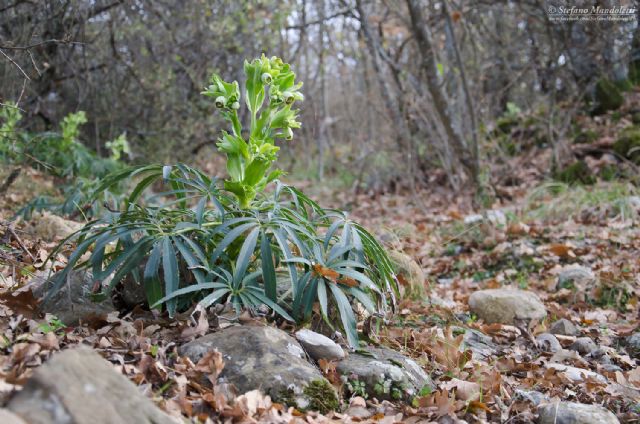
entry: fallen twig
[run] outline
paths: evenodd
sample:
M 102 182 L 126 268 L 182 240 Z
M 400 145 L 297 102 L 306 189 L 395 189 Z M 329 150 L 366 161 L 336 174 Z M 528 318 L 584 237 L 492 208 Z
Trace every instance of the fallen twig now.
M 18 244 L 21 249 L 28 255 L 34 263 L 36 259 L 26 247 L 20 238 L 15 231 L 13 227 L 13 223 L 6 221 L 2 221 L 0 224 L 1 224 L 6 227 L 8 231 L 14 239 Z

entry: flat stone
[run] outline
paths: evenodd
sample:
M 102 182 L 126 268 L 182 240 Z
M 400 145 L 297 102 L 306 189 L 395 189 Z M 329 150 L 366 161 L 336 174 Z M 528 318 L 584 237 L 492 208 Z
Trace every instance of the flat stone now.
M 538 297 L 534 293 L 522 290 L 512 289 L 489 289 L 477 291 L 471 294 L 468 301 L 471 311 L 487 323 L 513 324 L 517 321 L 542 320 L 546 315 L 546 309 Z
M 590 370 L 579 368 L 558 363 L 548 363 L 544 365 L 547 368 L 552 368 L 564 374 L 568 378 L 574 382 L 582 382 L 586 377 L 595 379 L 606 384 L 607 378 L 599 374 Z
M 581 337 L 576 339 L 574 343 L 568 349 L 576 351 L 582 355 L 587 355 L 598 348 L 596 344 L 591 338 L 587 337 Z
M 406 295 L 421 295 L 424 291 L 425 274 L 419 264 L 410 256 L 398 251 L 393 250 L 388 252 L 394 270 Z
M 546 352 L 550 352 L 554 353 L 560 351 L 562 347 L 557 338 L 553 334 L 547 333 L 542 333 L 536 337 L 536 341 L 540 349 Z
M 473 352 L 475 358 L 486 360 L 494 356 L 498 353 L 497 345 L 493 342 L 491 337 L 484 334 L 480 331 L 468 328 L 453 327 L 453 330 L 460 329 L 464 331 L 463 342 L 459 349 L 463 351 L 468 348 Z
M 500 210 L 486 210 L 486 219 L 492 224 L 496 226 L 505 226 L 507 222 L 506 214 Z M 463 221 L 465 225 L 472 225 L 485 220 L 485 216 L 481 214 L 473 214 L 465 216 Z
M 369 354 L 353 353 L 337 364 L 336 369 L 343 379 L 348 384 L 356 381 L 364 385 L 364 389 L 370 397 L 374 397 L 380 400 L 409 400 L 416 395 L 426 386 L 432 389 L 435 387 L 429 376 L 424 371 L 415 361 L 393 350 L 382 347 L 370 347 L 366 349 Z
M 159 424 L 176 423 L 173 419 L 156 407 L 151 400 L 144 396 L 132 382 L 115 370 L 111 364 L 90 348 L 80 347 L 55 354 L 50 360 L 37 369 L 21 391 L 11 398 L 7 406 L 9 410 L 18 415 L 31 424 L 69 423 L 116 424 L 138 423 Z
M 557 403 L 547 403 L 538 407 L 538 412 L 539 416 L 538 421 L 539 424 L 619 424 L 619 421 L 614 414 L 601 406 L 568 402 L 561 402 Z
M 626 342 L 629 352 L 631 356 L 637 359 L 640 359 L 640 332 L 636 332 L 627 338 Z
M 312 359 L 317 360 L 321 359 L 330 360 L 339 360 L 344 358 L 345 354 L 343 350 L 339 345 L 329 338 L 323 335 L 307 329 L 303 329 L 295 332 L 295 337 Z
M 543 403 L 548 402 L 548 397 L 544 394 L 538 391 L 517 389 L 516 388 L 515 393 L 516 398 L 532 403 L 535 407 Z
M 575 336 L 579 334 L 579 329 L 570 321 L 566 319 L 560 319 L 551 324 L 549 328 L 549 333 L 559 335 L 571 336 Z
M 75 326 L 92 318 L 106 315 L 116 310 L 110 298 L 105 299 L 99 302 L 93 302 L 90 297 L 94 283 L 91 272 L 71 270 L 68 275 L 67 281 L 58 292 L 53 295 L 47 302 L 40 305 L 40 311 L 43 313 L 49 313 L 54 315 L 68 326 Z M 49 281 L 37 288 L 34 294 L 38 297 L 45 297 L 53 284 Z
M 33 229 L 36 236 L 47 241 L 56 241 L 64 239 L 76 232 L 84 226 L 82 223 L 71 221 L 45 211 L 37 215 L 33 215 L 32 222 L 34 222 Z
M 372 416 L 374 414 L 365 407 L 359 406 L 351 406 L 346 411 L 345 409 L 344 414 L 349 416 L 349 417 L 361 419 L 366 419 Z
M 590 268 L 579 265 L 569 265 L 562 268 L 558 273 L 557 288 L 567 288 L 572 285 L 574 287 L 581 287 L 596 281 L 596 276 Z
M 187 343 L 179 348 L 179 354 L 189 357 L 194 363 L 215 348 L 223 355 L 225 366 L 219 377 L 219 383 L 232 383 L 240 394 L 259 389 L 276 401 L 281 401 L 299 408 L 306 408 L 310 403 L 304 392 L 310 383 L 317 381 L 327 382 L 317 368 L 308 362 L 304 351 L 298 342 L 284 331 L 268 326 L 232 326 Z

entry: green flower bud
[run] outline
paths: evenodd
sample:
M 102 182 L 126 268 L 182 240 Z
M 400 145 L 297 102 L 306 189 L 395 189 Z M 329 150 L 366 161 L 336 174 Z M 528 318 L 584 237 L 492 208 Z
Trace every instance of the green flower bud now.
M 289 105 L 293 103 L 295 101 L 295 97 L 292 93 L 288 92 L 284 92 L 283 95 L 284 102 Z
M 226 103 L 226 98 L 223 96 L 218 96 L 215 100 L 215 106 L 218 108 L 224 108 Z
M 293 132 L 291 128 L 286 128 L 285 133 L 285 140 L 292 140 L 293 138 Z
M 237 110 L 240 108 L 240 103 L 236 101 L 237 102 L 233 102 L 231 106 L 232 109 Z
M 272 78 L 270 74 L 265 72 L 266 73 L 263 73 L 261 77 L 263 84 L 267 85 L 271 84 L 272 80 Z

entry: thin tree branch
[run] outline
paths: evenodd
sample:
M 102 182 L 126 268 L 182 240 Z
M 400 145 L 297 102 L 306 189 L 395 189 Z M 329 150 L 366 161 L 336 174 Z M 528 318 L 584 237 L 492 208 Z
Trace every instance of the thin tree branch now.
M 13 65 L 17 67 L 27 80 L 31 80 L 31 79 L 20 66 L 19 64 L 14 61 L 11 57 L 7 55 L 4 51 L 0 49 L 0 53 L 6 57 Z
M 309 26 L 323 24 L 337 17 L 344 16 L 352 16 L 353 9 L 351 8 L 346 9 L 316 20 L 302 23 L 302 24 L 286 26 L 285 29 L 289 30 L 293 29 L 302 30 Z

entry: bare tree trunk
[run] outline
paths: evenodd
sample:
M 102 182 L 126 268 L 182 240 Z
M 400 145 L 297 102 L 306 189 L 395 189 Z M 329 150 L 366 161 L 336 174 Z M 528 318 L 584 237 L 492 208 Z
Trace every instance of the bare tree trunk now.
M 320 0 L 318 3 L 319 18 L 321 22 L 319 26 L 319 38 L 318 42 L 319 56 L 320 99 L 320 116 L 316 119 L 320 119 L 319 131 L 317 143 L 318 143 L 318 178 L 321 182 L 324 178 L 324 162 L 325 150 L 328 143 L 327 136 L 327 103 L 325 65 L 325 48 L 324 44 L 325 26 L 325 0 Z
M 395 101 L 385 80 L 383 71 L 380 65 L 378 50 L 374 36 L 361 0 L 356 0 L 356 8 L 365 42 L 371 58 L 372 67 L 377 77 L 385 107 L 390 115 L 397 135 L 398 143 L 405 152 L 409 152 L 408 163 L 406 164 L 410 167 L 413 161 L 411 155 L 411 135 L 406 122 L 405 118 L 401 112 L 401 109 L 397 101 Z M 415 176 L 409 175 L 411 187 L 415 182 Z
M 411 21 L 412 31 L 416 40 L 422 61 L 422 71 L 425 73 L 427 86 L 429 92 L 439 119 L 445 129 L 447 140 L 467 173 L 471 178 L 473 184 L 477 186 L 479 178 L 479 167 L 473 156 L 469 151 L 462 138 L 455 130 L 450 116 L 448 112 L 448 106 L 447 101 L 440 87 L 437 74 L 437 67 L 433 52 L 431 38 L 418 0 L 407 0 L 407 4 Z

